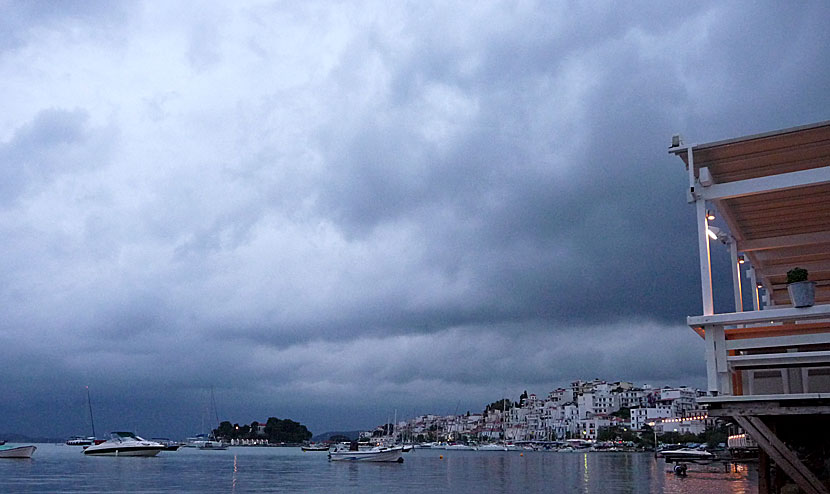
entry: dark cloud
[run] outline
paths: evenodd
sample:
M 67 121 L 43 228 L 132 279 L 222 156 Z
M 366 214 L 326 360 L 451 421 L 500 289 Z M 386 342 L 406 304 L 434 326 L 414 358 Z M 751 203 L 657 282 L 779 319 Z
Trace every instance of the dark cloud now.
M 215 388 L 221 415 L 242 423 L 278 415 L 306 421 L 314 430 L 362 427 L 385 419 L 389 409 L 450 413 L 456 408 L 477 410 L 502 394 L 517 395 L 526 387 L 540 394 L 578 378 L 628 379 L 639 383 L 703 385 L 702 341 L 683 325 L 685 316 L 699 312 L 699 275 L 692 207 L 685 203 L 686 175 L 682 162 L 665 151 L 676 131 L 699 143 L 827 119 L 827 7 L 782 8 L 774 4 L 753 8 L 717 4 L 632 4 L 603 11 L 571 5 L 476 4 L 476 8 L 344 6 L 322 2 L 300 6 L 200 7 L 148 3 L 129 12 L 95 4 L 9 4 L 0 46 L 4 112 L 0 117 L 0 306 L 0 357 L 13 368 L 0 384 L 1 414 L 23 431 L 66 435 L 84 432 L 84 384 L 91 384 L 103 424 L 172 436 L 202 431 L 209 388 Z M 732 309 L 725 250 L 714 245 L 716 308 Z

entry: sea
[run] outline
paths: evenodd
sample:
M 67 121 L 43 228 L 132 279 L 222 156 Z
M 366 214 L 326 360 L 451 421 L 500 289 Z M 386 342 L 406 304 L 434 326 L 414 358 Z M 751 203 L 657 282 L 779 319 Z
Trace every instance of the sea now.
M 155 457 L 86 457 L 80 447 L 60 444 L 38 444 L 32 459 L 0 459 L 0 493 L 266 493 L 432 493 L 641 493 L 736 494 L 757 492 L 756 468 L 742 464 L 690 466 L 685 477 L 676 476 L 668 464 L 649 453 L 506 451 L 458 451 L 419 449 L 404 454 L 404 463 L 359 463 L 329 462 L 325 452 L 302 452 L 300 448 L 278 447 L 232 447 L 222 451 L 209 451 L 187 448 L 174 452 L 163 452 Z

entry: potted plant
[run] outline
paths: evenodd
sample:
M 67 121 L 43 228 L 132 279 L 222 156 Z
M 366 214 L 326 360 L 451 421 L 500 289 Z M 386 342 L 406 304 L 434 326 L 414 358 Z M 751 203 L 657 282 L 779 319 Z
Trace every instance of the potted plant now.
M 799 308 L 804 307 L 809 307 L 814 305 L 815 295 L 815 282 L 808 281 L 808 271 L 802 268 L 796 267 L 787 272 L 787 285 L 789 294 L 793 307 Z

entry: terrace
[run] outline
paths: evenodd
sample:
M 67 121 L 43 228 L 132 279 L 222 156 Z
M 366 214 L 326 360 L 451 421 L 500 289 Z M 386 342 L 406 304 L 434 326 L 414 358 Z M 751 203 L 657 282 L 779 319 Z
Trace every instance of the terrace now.
M 673 137 L 669 152 L 680 157 L 686 165 L 689 180 L 688 201 L 695 205 L 701 279 L 702 315 L 687 317 L 687 324 L 705 340 L 708 396 L 700 401 L 709 405 L 711 415 L 730 416 L 752 435 L 766 453 L 806 492 L 829 492 L 826 488 L 773 433 L 775 416 L 826 417 L 830 410 L 830 121 L 773 132 L 698 145 L 685 145 L 679 136 Z M 719 242 L 730 250 L 734 313 L 714 313 L 710 244 Z M 794 267 L 806 268 L 815 286 L 814 306 L 793 307 L 786 282 L 786 273 Z M 750 280 L 748 290 L 741 286 L 744 278 Z M 717 217 L 719 227 L 709 224 Z M 743 300 L 748 291 L 751 301 Z

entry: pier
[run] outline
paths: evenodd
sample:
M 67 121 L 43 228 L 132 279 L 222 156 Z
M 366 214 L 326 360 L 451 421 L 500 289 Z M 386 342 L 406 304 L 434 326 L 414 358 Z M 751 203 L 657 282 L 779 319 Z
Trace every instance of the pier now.
M 710 416 L 729 418 L 749 434 L 759 446 L 759 494 L 778 493 L 788 484 L 794 484 L 802 493 L 830 494 L 830 395 L 830 121 L 706 144 L 686 145 L 681 136 L 673 136 L 669 152 L 683 159 L 688 173 L 687 201 L 695 206 L 701 282 L 702 314 L 687 317 L 688 326 L 705 340 L 708 396 L 700 399 Z M 711 252 L 714 247 L 729 250 L 734 312 L 714 313 Z M 796 267 L 807 269 L 815 299 L 808 305 L 792 298 L 787 274 Z

